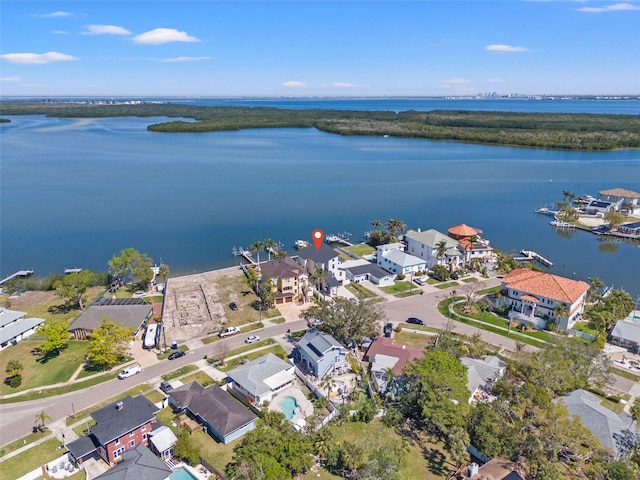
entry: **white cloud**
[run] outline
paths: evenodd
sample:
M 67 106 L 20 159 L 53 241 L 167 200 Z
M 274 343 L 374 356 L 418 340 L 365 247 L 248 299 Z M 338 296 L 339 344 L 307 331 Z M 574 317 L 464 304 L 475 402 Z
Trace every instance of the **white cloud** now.
M 69 17 L 73 15 L 72 13 L 64 11 L 58 11 L 54 12 L 45 14 L 35 14 L 31 15 L 34 17 L 43 18 L 52 18 Z
M 195 42 L 199 41 L 197 38 L 190 36 L 185 32 L 174 29 L 162 28 L 158 28 L 138 35 L 132 39 L 135 43 L 142 44 L 157 45 L 172 42 Z
M 195 57 L 183 56 L 178 57 L 168 58 L 160 60 L 161 62 L 166 63 L 172 63 L 189 62 L 206 61 L 211 59 L 212 57 L 207 56 Z
M 51 32 L 52 34 L 61 35 L 66 35 L 70 32 L 62 30 L 61 30 L 55 30 Z
M 109 25 L 86 25 L 87 31 L 82 33 L 88 35 L 111 34 L 118 35 L 129 35 L 132 33 L 124 28 L 119 26 Z
M 0 78 L 0 81 L 3 82 L 12 82 L 12 83 L 16 82 L 20 82 L 22 81 L 20 77 L 15 76 L 13 77 L 4 77 Z
M 332 84 L 334 87 L 345 88 L 350 88 L 358 86 L 356 85 L 351 83 L 345 82 L 335 82 Z
M 490 83 L 500 83 L 504 82 L 504 80 L 500 78 L 492 78 L 487 81 Z
M 507 44 L 492 44 L 485 47 L 485 50 L 492 52 L 505 53 L 510 53 L 525 52 L 529 50 L 525 47 L 506 45 Z
M 615 11 L 640 10 L 640 6 L 629 3 L 617 3 L 609 5 L 602 7 L 582 7 L 576 10 L 583 12 L 597 13 Z
M 0 55 L 0 58 L 11 63 L 24 64 L 43 64 L 62 61 L 73 61 L 78 60 L 78 58 L 57 52 L 48 52 L 43 54 L 29 53 L 13 53 Z
M 286 87 L 301 88 L 307 87 L 307 84 L 304 82 L 296 81 L 290 80 L 292 81 L 286 81 L 281 84 Z

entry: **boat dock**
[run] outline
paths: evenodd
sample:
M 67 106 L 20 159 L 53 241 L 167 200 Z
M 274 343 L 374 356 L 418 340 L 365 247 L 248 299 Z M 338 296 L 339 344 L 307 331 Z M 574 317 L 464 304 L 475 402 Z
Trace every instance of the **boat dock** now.
M 342 244 L 346 246 L 351 246 L 353 245 L 349 240 L 351 233 L 347 232 L 336 234 L 330 234 L 326 235 L 325 240 L 326 243 L 337 243 Z
M 258 265 L 258 262 L 253 258 L 252 253 L 248 250 L 246 250 L 241 246 L 237 248 L 234 246 L 232 249 L 232 254 L 235 256 L 240 256 L 244 257 L 247 261 L 253 265 Z
M 552 267 L 554 263 L 546 258 L 534 251 L 524 250 L 519 251 L 524 256 L 514 258 L 519 261 L 535 261 L 547 267 Z
M 35 272 L 32 270 L 21 270 L 1 280 L 0 281 L 0 285 L 1 285 L 15 278 L 20 277 L 27 277 L 33 274 Z

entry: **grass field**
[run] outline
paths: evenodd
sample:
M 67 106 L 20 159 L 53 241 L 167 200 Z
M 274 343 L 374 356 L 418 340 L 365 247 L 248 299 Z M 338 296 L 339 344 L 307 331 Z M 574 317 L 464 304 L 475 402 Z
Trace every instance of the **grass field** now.
M 23 366 L 22 376 L 23 380 L 21 386 L 14 389 L 4 383 L 0 384 L 0 394 L 6 394 L 18 392 L 33 388 L 45 386 L 67 381 L 83 362 L 85 357 L 88 343 L 84 341 L 70 341 L 67 348 L 59 356 L 52 358 L 46 362 L 39 361 L 40 357 L 30 353 L 42 342 L 29 339 L 22 341 L 15 345 L 0 351 L 0 372 L 4 373 L 8 362 L 14 359 L 19 360 Z
M 204 372 L 199 370 L 199 371 L 193 373 L 182 378 L 181 381 L 185 384 L 192 381 L 196 381 L 197 382 L 204 387 L 206 387 L 213 384 L 214 382 L 213 378 L 212 378 Z
M 58 449 L 61 444 L 58 439 L 54 438 L 46 441 L 0 463 L 0 480 L 14 480 L 21 477 L 45 463 L 55 459 L 61 455 L 65 450 Z
M 178 369 L 161 376 L 163 380 L 167 381 L 180 377 L 195 371 L 199 368 L 196 365 L 190 364 L 182 367 Z
M 359 244 L 350 246 L 346 247 L 343 247 L 343 249 L 361 257 L 374 254 L 376 251 L 374 248 L 366 244 Z
M 246 278 L 239 269 L 237 272 L 217 278 L 215 281 L 220 300 L 224 307 L 225 316 L 229 322 L 224 326 L 237 326 L 252 323 L 256 323 L 260 320 L 261 316 L 259 311 L 255 309 L 252 305 L 258 298 L 252 289 L 247 285 Z M 282 316 L 276 307 L 262 313 L 262 318 L 269 318 Z M 235 311 L 229 307 L 230 302 L 235 302 L 239 308 Z
M 120 394 L 105 400 L 89 408 L 75 413 L 74 417 L 69 416 L 66 420 L 66 425 L 69 426 L 83 420 L 88 419 L 90 414 L 95 411 L 126 396 L 135 396 L 149 392 L 153 388 L 148 384 L 144 383 L 131 388 Z
M 345 287 L 359 299 L 362 300 L 367 299 L 378 298 L 377 294 L 363 286 L 359 284 L 353 282 L 346 285 Z
M 420 294 L 421 290 L 410 281 L 399 281 L 394 283 L 394 285 L 382 287 L 381 288 L 384 292 L 400 297 L 404 297 L 410 295 Z
M 398 345 L 423 349 L 427 347 L 431 347 L 434 342 L 436 337 L 429 335 L 422 334 L 418 333 L 410 332 L 403 330 L 393 334 L 394 343 Z M 411 328 L 413 327 L 407 324 L 406 326 Z

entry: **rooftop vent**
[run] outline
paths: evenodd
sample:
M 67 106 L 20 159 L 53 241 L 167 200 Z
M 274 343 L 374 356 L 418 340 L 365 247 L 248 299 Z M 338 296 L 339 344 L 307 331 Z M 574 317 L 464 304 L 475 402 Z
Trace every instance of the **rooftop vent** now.
M 120 401 L 116 403 L 116 409 L 118 410 L 122 410 L 124 406 L 123 402 L 121 401 Z

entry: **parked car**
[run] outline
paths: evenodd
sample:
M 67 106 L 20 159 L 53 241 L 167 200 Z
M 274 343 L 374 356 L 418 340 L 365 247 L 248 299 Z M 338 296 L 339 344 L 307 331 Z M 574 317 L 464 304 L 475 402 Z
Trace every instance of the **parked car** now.
M 383 331 L 385 337 L 390 337 L 393 330 L 393 325 L 392 323 L 388 323 L 384 326 Z
M 173 390 L 173 386 L 167 381 L 163 381 L 160 385 L 160 390 L 164 392 L 164 393 L 168 393 L 169 391 Z
M 240 332 L 240 329 L 237 327 L 229 327 L 219 332 L 219 337 L 225 337 L 231 335 L 236 334 Z
M 171 360 L 179 358 L 185 355 L 187 353 L 184 351 L 175 351 L 168 356 L 168 359 Z
M 450 278 L 454 280 L 458 280 L 459 278 L 459 277 L 458 273 L 454 272 L 452 274 L 451 272 Z
M 248 344 L 250 344 L 256 342 L 260 340 L 260 337 L 256 335 L 251 335 L 246 338 L 244 342 Z
M 420 278 L 415 278 L 413 279 L 414 283 L 415 283 L 420 286 L 424 286 L 425 284 L 425 282 Z
M 422 320 L 416 317 L 409 317 L 406 322 L 406 323 L 419 325 L 423 325 L 424 323 Z
M 231 302 L 229 305 L 229 307 L 232 311 L 236 311 L 238 310 L 238 306 L 235 302 Z
M 128 366 L 123 369 L 118 376 L 118 378 L 122 380 L 137 374 L 141 372 L 142 371 L 141 367 L 138 363 L 134 363 L 134 364 Z

